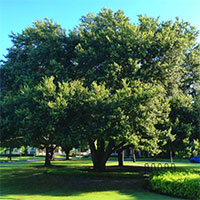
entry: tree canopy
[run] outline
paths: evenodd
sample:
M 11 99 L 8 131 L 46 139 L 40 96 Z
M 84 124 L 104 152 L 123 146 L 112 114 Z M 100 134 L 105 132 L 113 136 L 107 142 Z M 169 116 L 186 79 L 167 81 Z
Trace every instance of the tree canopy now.
M 112 152 L 130 145 L 147 151 L 154 155 L 162 151 L 165 144 L 176 152 L 183 149 L 171 148 L 178 144 L 184 144 L 187 151 L 193 151 L 199 144 L 199 99 L 200 77 L 200 46 L 196 41 L 199 32 L 190 23 L 179 20 L 159 22 L 159 18 L 150 18 L 146 16 L 138 16 L 138 24 L 131 23 L 121 10 L 114 12 L 110 9 L 102 9 L 97 15 L 91 14 L 82 17 L 79 25 L 68 33 L 52 20 L 47 20 L 34 22 L 33 27 L 29 27 L 20 34 L 11 34 L 13 45 L 8 51 L 7 60 L 3 62 L 0 69 L 2 78 L 1 87 L 2 108 L 1 119 L 2 132 L 1 143 L 15 136 L 23 137 L 26 142 L 33 145 L 44 145 L 48 155 L 49 149 L 59 145 L 66 149 L 88 142 L 92 153 L 94 167 L 98 170 L 104 170 L 106 162 Z M 12 123 L 17 120 L 17 127 Z M 47 157 L 46 164 L 50 164 Z

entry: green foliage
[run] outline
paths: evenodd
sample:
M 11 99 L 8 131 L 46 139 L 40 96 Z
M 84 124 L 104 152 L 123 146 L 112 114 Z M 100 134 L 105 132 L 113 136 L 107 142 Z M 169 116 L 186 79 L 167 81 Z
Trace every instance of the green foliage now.
M 129 80 L 142 80 L 145 82 L 152 82 L 152 80 L 156 80 L 162 83 L 170 95 L 173 93 L 173 90 L 177 90 L 193 68 L 198 68 L 198 53 L 195 47 L 195 40 L 198 34 L 198 32 L 188 23 L 183 22 L 178 19 L 174 22 L 170 21 L 162 22 L 160 23 L 158 19 L 150 18 L 146 16 L 139 16 L 139 24 L 137 25 L 130 23 L 129 19 L 125 17 L 123 12 L 119 10 L 115 13 L 110 9 L 104 9 L 96 15 L 90 14 L 82 18 L 81 23 L 75 33 L 80 40 L 75 50 L 77 55 L 76 61 L 77 65 L 73 70 L 78 71 L 78 78 L 84 78 L 88 85 L 94 81 L 101 82 L 105 82 L 108 87 L 113 88 L 119 88 L 121 85 L 121 79 L 126 78 Z M 187 81 L 189 87 L 192 83 Z M 199 73 L 195 73 L 196 78 Z
M 193 99 L 188 95 L 193 94 L 197 94 L 200 79 L 199 72 L 199 45 L 195 42 L 198 34 L 196 29 L 186 22 L 181 21 L 177 18 L 175 22 L 169 21 L 159 23 L 159 19 L 150 18 L 146 16 L 139 16 L 139 24 L 137 25 L 130 23 L 129 19 L 124 16 L 123 12 L 119 10 L 115 13 L 110 10 L 104 9 L 96 15 L 90 14 L 82 18 L 81 23 L 74 33 L 80 40 L 75 49 L 77 56 L 75 60 L 76 64 L 74 69 L 77 73 L 77 79 L 84 79 L 84 84 L 90 85 L 93 81 L 105 84 L 112 94 L 114 95 L 118 89 L 123 89 L 124 85 L 121 79 L 125 79 L 128 83 L 132 81 L 140 81 L 143 83 L 151 83 L 153 88 L 158 85 L 164 88 L 166 97 L 170 99 L 170 120 L 164 125 L 155 125 L 157 130 L 161 129 L 166 131 L 165 141 L 169 143 L 174 142 L 169 148 L 174 150 L 177 145 L 182 148 L 175 150 L 180 151 L 185 148 L 184 154 L 191 154 L 191 148 L 185 149 L 193 144 L 192 138 L 199 139 L 198 130 L 193 113 Z M 154 120 L 147 120 L 140 115 L 139 120 L 143 118 L 143 129 L 140 127 L 140 133 L 144 131 L 148 132 L 147 128 L 153 129 Z M 158 146 L 159 141 L 154 136 L 154 141 L 146 139 L 146 148 L 150 151 L 148 142 L 154 146 L 155 154 L 159 153 Z M 135 137 L 135 141 L 141 140 L 141 138 Z M 171 130 L 173 135 L 170 134 L 167 130 Z
M 198 150 L 199 132 L 198 133 L 199 122 L 198 117 L 199 113 L 197 103 L 197 101 L 194 102 L 194 98 L 191 97 L 191 95 L 187 95 L 181 92 L 177 92 L 177 93 L 173 95 L 170 99 L 170 105 L 171 109 L 170 116 L 170 124 L 172 128 L 172 134 L 174 134 L 176 138 L 173 142 L 169 141 L 169 142 L 167 146 L 170 150 L 171 151 L 176 152 L 177 155 L 181 157 L 190 157 L 190 156 L 198 153 L 197 148 Z
M 193 130 L 193 138 L 196 140 L 194 141 L 193 142 L 195 148 L 193 148 L 194 154 L 196 154 L 200 153 L 200 86 L 197 91 L 198 92 L 195 97 L 194 100 L 195 102 L 193 106 L 194 116 L 194 122 L 195 126 Z
M 200 51 L 200 45 L 198 44 L 192 49 L 193 50 L 186 55 L 187 56 L 185 60 L 186 61 L 185 66 L 184 83 L 182 86 L 182 89 L 187 92 L 188 92 L 195 98 L 197 98 L 199 96 L 200 88 Z
M 51 20 L 38 21 L 19 34 L 12 33 L 11 37 L 13 45 L 8 51 L 7 60 L 1 65 L 0 72 L 2 77 L 1 96 L 3 100 L 0 104 L 3 111 L 1 115 L 2 141 L 8 141 L 19 136 L 31 145 L 46 145 L 77 146 L 88 141 L 99 159 L 105 155 L 105 162 L 111 153 L 126 144 L 132 144 L 136 148 L 144 149 L 154 154 L 159 154 L 168 140 L 168 146 L 172 146 L 171 141 L 175 139 L 174 144 L 184 147 L 191 146 L 186 151 L 197 151 L 194 147 L 199 141 L 199 65 L 199 46 L 196 42 L 198 31 L 188 23 L 179 20 L 162 22 L 156 19 L 145 16 L 139 16 L 139 24 L 132 24 L 122 11 L 114 12 L 110 9 L 102 9 L 97 15 L 91 14 L 82 17 L 80 25 L 66 35 L 65 30 Z
M 161 151 L 160 147 L 165 144 L 165 140 L 171 136 L 169 127 L 167 127 L 168 119 L 169 111 L 170 113 L 169 100 L 165 97 L 166 91 L 161 85 L 148 83 L 144 83 L 140 81 L 134 81 L 129 84 L 123 81 L 124 88 L 117 90 L 117 94 L 118 100 L 122 109 L 128 118 L 129 125 L 131 130 L 130 131 L 131 135 L 127 139 L 129 143 L 134 142 L 135 146 L 139 146 L 143 149 L 152 153 L 153 154 L 157 154 Z M 136 144 L 136 138 L 140 138 L 138 144 Z
M 10 91 L 16 92 L 21 86 L 23 88 L 26 84 L 30 85 L 34 85 L 41 81 L 44 76 L 48 76 L 55 75 L 56 78 L 61 79 L 66 78 L 67 69 L 65 68 L 69 65 L 68 54 L 65 53 L 67 48 L 67 38 L 65 32 L 65 30 L 61 28 L 61 26 L 46 18 L 44 21 L 37 21 L 33 23 L 33 27 L 29 27 L 25 29 L 22 33 L 18 34 L 12 33 L 10 36 L 14 45 L 9 49 L 9 53 L 6 57 L 7 61 L 2 64 L 1 70 L 2 86 L 1 85 L 2 90 Z
M 53 109 L 59 121 L 59 125 L 63 123 L 61 127 L 68 131 L 68 134 L 72 133 L 78 137 L 77 133 L 83 138 L 87 140 L 89 138 L 95 140 L 100 139 L 122 141 L 130 143 L 135 143 L 135 146 L 138 146 L 140 141 L 143 148 L 147 148 L 152 154 L 155 151 L 159 151 L 159 146 L 164 137 L 169 137 L 170 131 L 166 129 L 165 125 L 170 110 L 168 102 L 165 96 L 165 91 L 162 86 L 149 84 L 138 81 L 127 84 L 125 79 L 122 84 L 124 88 L 116 90 L 116 94 L 111 95 L 109 90 L 105 88 L 104 84 L 97 85 L 94 81 L 91 85 L 91 88 L 83 87 L 83 84 L 79 81 L 66 82 L 58 83 L 58 88 L 55 99 L 47 104 Z
M 12 147 L 10 148 L 18 147 L 22 146 L 22 138 L 20 134 L 21 130 L 23 129 L 22 122 L 24 119 L 17 115 L 18 110 L 23 104 L 23 102 L 19 94 L 13 96 L 11 92 L 8 92 L 2 99 L 1 97 L 0 106 L 0 131 L 0 143 L 1 147 Z M 26 142 L 27 141 L 23 141 L 24 145 Z
M 22 155 L 27 155 L 28 151 L 27 152 L 27 147 L 23 146 L 22 145 L 21 150 Z
M 23 124 L 24 128 L 24 132 L 26 132 L 26 135 L 24 137 L 28 140 L 31 145 L 38 146 L 41 144 L 46 145 L 54 144 L 55 142 L 56 132 L 55 127 L 57 122 L 53 112 L 52 111 L 48 105 L 48 104 L 54 97 L 56 91 L 56 87 L 53 82 L 54 78 L 52 77 L 48 79 L 46 78 L 43 79 L 43 83 L 39 84 L 32 88 L 28 86 L 24 88 L 21 92 L 21 97 L 24 101 L 25 103 L 23 105 L 22 109 L 18 109 L 18 115 L 24 117 L 25 120 L 24 120 Z M 34 137 L 35 138 L 34 140 L 30 139 Z M 26 112 L 24 112 L 24 109 L 26 109 Z
M 178 171 L 174 172 L 168 171 L 151 174 L 150 179 L 150 184 L 153 190 L 174 196 L 190 199 L 199 200 L 200 198 L 200 176 L 199 171 L 191 170 L 187 170 L 185 171 Z
M 0 147 L 0 153 L 2 153 L 8 148 L 3 147 Z

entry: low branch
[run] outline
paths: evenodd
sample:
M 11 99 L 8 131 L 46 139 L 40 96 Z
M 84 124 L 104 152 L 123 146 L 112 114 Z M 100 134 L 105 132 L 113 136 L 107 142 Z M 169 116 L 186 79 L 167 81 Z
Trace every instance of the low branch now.
M 6 141 L 0 141 L 1 144 L 6 143 L 8 143 L 19 139 L 23 139 L 25 137 L 21 136 L 18 136 L 18 137 L 5 140 Z
M 121 143 L 117 145 L 113 148 L 113 152 L 118 150 L 119 148 L 125 144 L 127 143 L 125 142 L 121 142 Z
M 130 145 L 126 145 L 116 151 L 119 153 L 120 153 L 124 150 L 130 147 L 134 147 L 133 146 L 132 144 L 128 144 Z

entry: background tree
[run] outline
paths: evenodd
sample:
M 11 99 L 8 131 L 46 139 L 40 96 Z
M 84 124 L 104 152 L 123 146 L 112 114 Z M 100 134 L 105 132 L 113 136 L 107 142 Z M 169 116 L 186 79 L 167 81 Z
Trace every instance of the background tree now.
M 13 43 L 12 47 L 8 49 L 8 54 L 6 57 L 6 61 L 2 63 L 0 70 L 1 78 L 1 97 L 4 103 L 8 98 L 8 94 L 14 99 L 12 102 L 14 107 L 16 99 L 20 96 L 20 90 L 27 86 L 26 91 L 26 95 L 21 96 L 21 105 L 15 106 L 14 110 L 9 114 L 3 115 L 3 111 L 0 116 L 5 119 L 9 117 L 9 120 L 5 121 L 4 127 L 12 127 L 12 131 L 6 133 L 8 138 L 13 138 L 13 134 L 17 134 L 21 137 L 26 135 L 26 138 L 30 143 L 38 146 L 38 137 L 42 129 L 42 120 L 44 127 L 48 121 L 45 114 L 46 110 L 41 107 L 39 108 L 39 103 L 33 100 L 33 98 L 39 98 L 38 93 L 36 91 L 31 91 L 44 77 L 54 75 L 57 80 L 67 79 L 68 69 L 67 67 L 70 67 L 73 45 L 74 40 L 72 36 L 70 39 L 70 43 L 66 35 L 65 30 L 61 28 L 61 26 L 46 18 L 44 21 L 40 21 L 34 22 L 33 27 L 26 28 L 23 32 L 18 34 L 12 33 L 11 38 Z M 13 120 L 21 115 L 25 118 L 21 120 L 23 126 L 31 125 L 33 129 L 23 129 L 19 135 L 19 130 L 14 124 L 18 122 Z M 35 141 L 33 141 L 32 134 L 28 134 L 30 130 L 35 131 L 36 137 Z M 30 120 L 34 120 L 39 124 L 35 124 L 34 130 Z M 38 113 L 34 112 L 34 106 L 38 107 L 37 108 Z M 37 130 L 37 125 L 40 130 Z M 18 115 L 17 114 L 17 110 L 19 110 Z M 38 119 L 41 118 L 41 121 Z
M 12 150 L 16 147 L 20 147 L 25 144 L 27 144 L 25 140 L 24 141 L 21 132 L 24 126 L 21 126 L 21 121 L 24 120 L 17 115 L 17 110 L 21 105 L 22 102 L 19 95 L 12 96 L 10 92 L 8 92 L 4 98 L 1 98 L 0 105 L 0 115 L 1 113 L 0 120 L 0 146 L 9 148 L 9 156 L 11 161 L 11 156 Z
M 193 139 L 190 146 L 191 146 L 191 153 L 194 155 L 200 154 L 200 86 L 196 92 L 195 99 L 194 97 L 193 112 L 193 122 L 194 128 L 192 132 L 192 139 Z
M 56 87 L 53 83 L 54 78 L 50 78 L 45 80 L 45 77 L 43 82 L 31 88 L 27 86 L 22 91 L 23 104 L 21 109 L 18 109 L 18 116 L 20 116 L 24 119 L 23 124 L 24 139 L 28 141 L 29 145 L 38 147 L 42 145 L 46 149 L 45 165 L 48 166 L 51 164 L 50 161 L 52 154 L 56 147 L 56 138 L 57 134 L 56 130 L 57 122 L 52 109 L 49 108 L 48 103 L 55 97 Z
M 35 85 L 42 81 L 42 78 L 46 76 L 49 77 L 52 75 L 54 75 L 56 79 L 62 80 L 66 80 L 68 72 L 68 67 L 70 67 L 71 59 L 72 54 L 71 51 L 73 44 L 73 39 L 71 38 L 70 44 L 66 35 L 65 30 L 61 28 L 61 26 L 46 18 L 44 21 L 38 21 L 34 22 L 32 27 L 29 27 L 20 33 L 17 34 L 13 33 L 10 35 L 13 45 L 12 47 L 8 49 L 8 53 L 6 57 L 6 61 L 2 63 L 1 70 L 1 85 L 2 91 L 18 91 L 20 87 L 22 87 L 27 84 L 28 85 Z
M 168 149 L 168 153 L 169 152 L 173 153 L 174 156 L 175 152 L 181 156 L 186 155 L 189 153 L 187 147 L 189 147 L 190 142 L 194 139 L 192 138 L 193 124 L 193 108 L 192 97 L 179 92 L 177 92 L 175 96 L 175 93 L 172 98 L 171 96 L 170 103 L 171 108 L 170 117 L 170 123 L 172 130 L 172 132 L 175 136 L 174 141 L 170 141 L 168 146 L 167 144 Z

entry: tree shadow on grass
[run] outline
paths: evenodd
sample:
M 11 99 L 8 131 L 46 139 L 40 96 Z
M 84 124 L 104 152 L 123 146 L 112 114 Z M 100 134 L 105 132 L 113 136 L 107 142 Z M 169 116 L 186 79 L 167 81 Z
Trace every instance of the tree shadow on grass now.
M 35 195 L 48 196 L 60 197 L 75 196 L 81 196 L 88 193 L 103 192 L 108 192 L 115 191 L 128 197 L 129 196 L 135 199 L 140 199 L 140 197 L 137 198 L 138 194 L 140 196 L 144 193 L 149 192 L 147 186 L 148 185 L 147 178 L 140 173 L 141 169 L 140 168 L 130 167 L 128 166 L 123 168 L 115 167 L 107 167 L 106 171 L 102 173 L 92 171 L 90 167 L 83 167 L 77 168 L 62 166 L 53 166 L 49 168 L 38 166 L 34 166 L 34 167 L 18 169 L 15 168 L 15 171 L 10 170 L 10 174 L 8 177 L 8 169 L 3 180 L 1 184 L 2 188 L 1 195 L 2 199 L 10 195 Z

